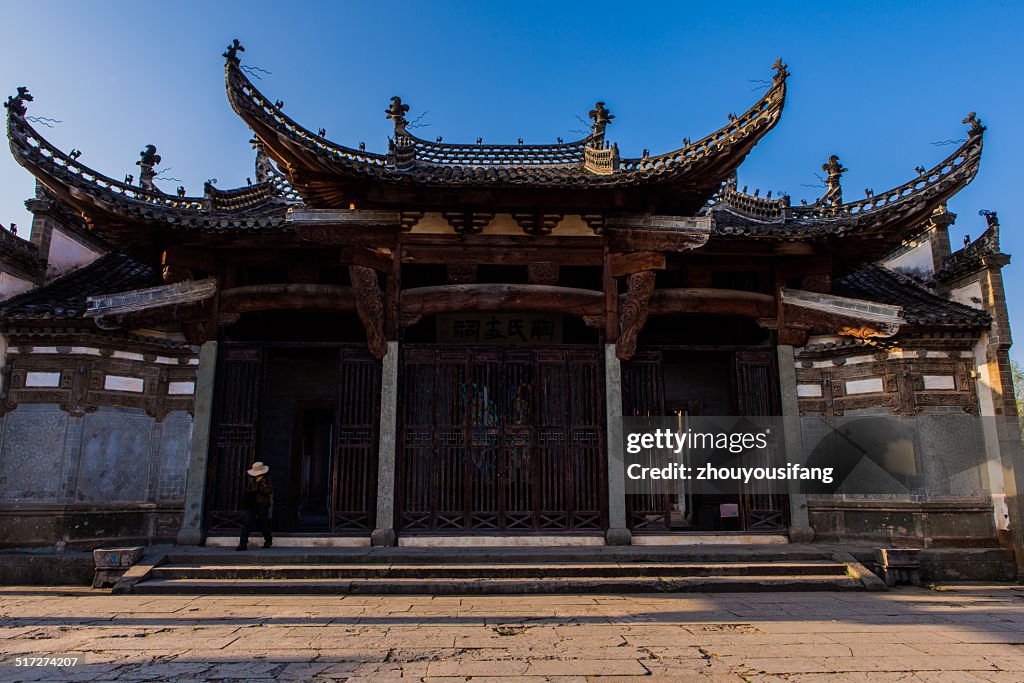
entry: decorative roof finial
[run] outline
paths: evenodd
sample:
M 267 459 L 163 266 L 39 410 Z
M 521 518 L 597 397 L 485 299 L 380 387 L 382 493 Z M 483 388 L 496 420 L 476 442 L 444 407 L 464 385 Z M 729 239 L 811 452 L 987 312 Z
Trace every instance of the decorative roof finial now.
M 157 153 L 157 148 L 152 144 L 146 146 L 142 152 L 140 152 L 140 161 L 136 163 L 141 166 L 153 166 L 158 165 L 161 161 L 161 157 Z
M 592 129 L 594 135 L 603 135 L 605 128 L 615 117 L 606 107 L 604 102 L 600 101 L 595 104 L 594 109 L 589 112 L 588 117 L 593 120 Z
M 977 118 L 976 112 L 970 112 L 962 121 L 962 123 L 967 124 L 971 126 L 968 132 L 969 137 L 974 137 L 982 134 L 986 130 L 986 126 L 982 125 L 981 119 Z
M 244 52 L 245 48 L 240 44 L 239 40 L 236 38 L 228 45 L 226 50 L 222 56 L 226 58 L 230 63 L 237 64 L 241 61 L 240 60 L 236 53 L 240 52 Z
M 409 105 L 402 103 L 402 99 L 396 95 L 391 98 L 391 105 L 385 111 L 387 118 L 393 121 L 396 129 L 404 129 L 408 122 L 404 115 L 410 110 Z
M 154 181 L 157 174 L 153 167 L 161 163 L 161 157 L 157 153 L 157 148 L 153 145 L 147 145 L 140 154 L 140 160 L 136 162 L 140 169 L 140 186 L 149 191 L 158 191 Z
M 838 206 L 842 204 L 841 175 L 849 170 L 842 166 L 837 155 L 831 155 L 827 163 L 822 165 L 822 170 L 828 173 L 826 184 L 828 189 L 822 201 L 831 206 Z
M 17 89 L 17 94 L 13 96 L 9 96 L 3 106 L 8 109 L 9 113 L 20 116 L 24 116 L 28 110 L 25 106 L 25 102 L 29 102 L 34 100 L 33 96 L 29 93 L 27 86 L 19 86 Z
M 998 217 L 996 211 L 981 209 L 978 214 L 985 218 L 988 228 L 994 228 L 998 229 L 999 225 Z
M 786 65 L 779 56 L 775 61 L 772 67 L 776 72 L 773 78 L 773 82 L 777 84 L 781 81 L 785 80 L 790 74 Z

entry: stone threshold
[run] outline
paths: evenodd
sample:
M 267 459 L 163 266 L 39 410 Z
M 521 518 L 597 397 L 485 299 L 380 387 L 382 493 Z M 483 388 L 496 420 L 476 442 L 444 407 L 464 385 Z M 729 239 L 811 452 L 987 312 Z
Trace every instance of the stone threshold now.
M 680 534 L 633 535 L 631 545 L 667 545 L 676 546 L 699 545 L 762 545 L 789 544 L 789 539 L 785 533 L 775 534 L 730 533 L 710 534 L 678 533 Z
M 370 536 L 361 537 L 355 536 L 317 536 L 282 534 L 274 534 L 273 541 L 273 547 L 302 548 L 335 548 L 358 547 L 370 547 Z M 228 536 L 207 536 L 205 543 L 206 547 L 234 548 L 238 543 L 240 537 L 236 534 Z M 250 548 L 258 548 L 262 546 L 263 538 L 259 534 L 255 534 L 250 537 Z
M 401 547 L 523 547 L 558 547 L 605 546 L 604 535 L 582 535 L 552 534 L 550 535 L 418 535 L 399 537 L 397 544 Z

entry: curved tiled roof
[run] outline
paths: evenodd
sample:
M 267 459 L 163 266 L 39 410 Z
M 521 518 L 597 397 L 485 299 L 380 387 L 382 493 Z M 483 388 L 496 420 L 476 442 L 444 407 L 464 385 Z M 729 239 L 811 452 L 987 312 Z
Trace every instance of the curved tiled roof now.
M 949 300 L 932 293 L 911 278 L 879 265 L 873 264 L 837 280 L 833 287 L 833 294 L 865 299 L 879 303 L 902 306 L 902 318 L 912 325 L 930 327 L 959 327 L 986 328 L 991 322 L 991 316 L 984 311 Z
M 115 180 L 82 164 L 47 141 L 29 124 L 22 108 L 9 108 L 7 122 L 9 142 L 14 158 L 65 204 L 93 220 L 101 234 L 109 223 L 133 222 L 166 224 L 189 230 L 220 232 L 242 229 L 283 227 L 290 189 L 283 178 L 270 176 L 265 182 L 232 190 L 220 191 L 208 185 L 206 197 L 178 197 Z
M 965 142 L 949 156 L 931 169 L 924 171 L 917 177 L 893 189 L 862 199 L 833 206 L 821 202 L 808 206 L 790 206 L 788 197 L 773 199 L 758 198 L 738 191 L 732 186 L 725 186 L 708 210 L 714 221 L 714 235 L 723 238 L 767 239 L 778 241 L 851 237 L 862 242 L 864 248 L 862 261 L 880 257 L 887 251 L 898 245 L 908 231 L 925 223 L 935 209 L 970 183 L 978 172 L 983 146 L 983 127 L 979 123 L 972 127 Z
M 51 319 L 81 318 L 86 311 L 88 297 L 122 292 L 161 284 L 160 277 L 155 269 L 126 255 L 114 253 L 106 255 L 43 286 L 18 295 L 0 303 L 0 317 L 10 320 Z
M 228 51 L 225 73 L 229 102 L 282 168 L 286 168 L 293 185 L 311 206 L 330 207 L 347 206 L 353 194 L 364 191 L 367 183 L 448 188 L 477 186 L 488 187 L 589 190 L 602 188 L 643 189 L 659 186 L 675 191 L 674 202 L 699 208 L 718 187 L 723 179 L 737 167 L 760 138 L 778 122 L 784 105 L 788 72 L 779 60 L 775 80 L 763 97 L 741 116 L 731 118 L 727 126 L 683 148 L 658 156 L 618 160 L 617 149 L 603 147 L 605 119 L 594 127 L 594 134 L 576 141 L 551 145 L 479 145 L 430 142 L 409 133 L 403 115 L 405 104 L 396 116 L 395 136 L 386 155 L 358 150 L 328 140 L 299 125 L 260 92 L 244 73 L 235 52 Z M 349 192 L 340 191 L 338 186 L 350 188 Z

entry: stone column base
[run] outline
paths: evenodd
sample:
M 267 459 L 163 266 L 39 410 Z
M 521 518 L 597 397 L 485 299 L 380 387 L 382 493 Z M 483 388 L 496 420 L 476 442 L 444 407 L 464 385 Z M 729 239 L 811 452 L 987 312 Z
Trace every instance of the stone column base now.
M 199 546 L 203 544 L 203 534 L 201 529 L 189 528 L 182 528 L 178 533 L 176 537 L 176 545 L 180 545 Z
M 814 529 L 809 526 L 794 526 L 789 528 L 789 538 L 791 543 L 810 543 L 814 540 L 815 534 Z
M 393 528 L 380 528 L 373 531 L 371 535 L 371 546 L 388 547 L 394 547 L 397 543 L 397 535 Z
M 611 528 L 607 530 L 605 539 L 606 541 L 606 545 L 617 546 L 631 545 L 631 533 L 629 529 L 623 528 Z

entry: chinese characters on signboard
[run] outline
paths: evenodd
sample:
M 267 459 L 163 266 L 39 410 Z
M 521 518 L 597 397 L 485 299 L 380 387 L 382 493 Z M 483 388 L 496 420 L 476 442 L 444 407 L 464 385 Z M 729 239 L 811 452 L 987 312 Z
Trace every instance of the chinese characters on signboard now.
M 464 315 L 460 314 L 442 315 L 437 316 L 437 341 L 443 343 L 483 343 L 532 345 L 533 344 L 557 344 L 562 342 L 562 316 L 538 314 L 474 313 Z

